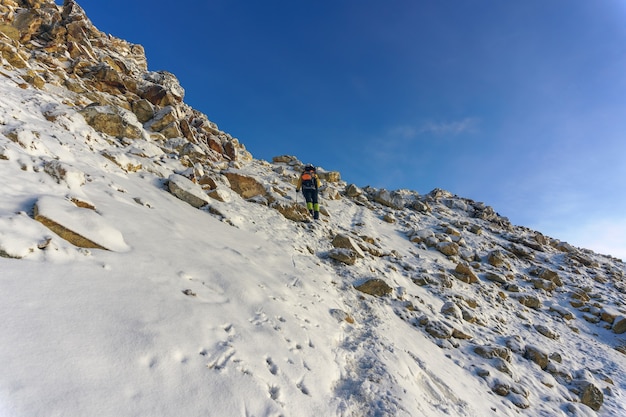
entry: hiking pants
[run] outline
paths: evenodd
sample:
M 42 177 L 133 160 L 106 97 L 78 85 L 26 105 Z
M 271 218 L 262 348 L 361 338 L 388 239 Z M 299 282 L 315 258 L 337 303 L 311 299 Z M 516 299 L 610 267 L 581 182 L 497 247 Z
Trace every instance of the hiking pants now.
M 315 189 L 311 189 L 303 188 L 302 191 L 306 202 L 307 208 L 311 214 L 318 213 L 319 211 L 318 191 Z

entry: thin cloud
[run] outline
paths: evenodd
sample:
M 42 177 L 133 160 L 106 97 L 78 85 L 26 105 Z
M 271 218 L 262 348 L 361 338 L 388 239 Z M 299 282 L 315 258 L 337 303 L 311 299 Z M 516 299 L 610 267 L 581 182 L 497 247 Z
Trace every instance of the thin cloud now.
M 478 129 L 479 120 L 476 118 L 465 118 L 459 121 L 443 122 L 439 122 L 427 121 L 418 126 L 404 125 L 393 127 L 389 132 L 389 136 L 404 139 L 414 139 L 422 135 L 429 134 L 437 136 L 454 136 L 466 133 L 475 133 Z

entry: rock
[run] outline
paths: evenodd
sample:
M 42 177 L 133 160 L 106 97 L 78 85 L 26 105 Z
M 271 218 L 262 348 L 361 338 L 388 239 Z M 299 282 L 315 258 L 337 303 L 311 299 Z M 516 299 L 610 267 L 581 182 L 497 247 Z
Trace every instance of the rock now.
M 454 332 L 453 328 L 445 323 L 440 321 L 431 321 L 429 320 L 425 327 L 425 331 L 432 336 L 438 339 L 450 339 Z
M 155 108 L 153 104 L 149 101 L 145 99 L 140 99 L 132 102 L 131 107 L 133 112 L 137 118 L 140 123 L 145 123 L 154 118 L 155 114 Z
M 587 381 L 573 381 L 572 385 L 576 387 L 581 403 L 587 406 L 596 411 L 599 411 L 603 404 L 604 397 L 602 391 L 598 387 L 591 383 Z
M 484 278 L 490 281 L 495 282 L 501 284 L 505 284 L 508 282 L 507 278 L 503 275 L 499 274 L 489 271 L 488 271 L 484 274 Z
M 459 245 L 453 242 L 441 242 L 436 245 L 437 250 L 443 254 L 447 256 L 454 256 L 458 255 L 459 251 Z
M 341 177 L 340 172 L 336 171 L 330 171 L 318 170 L 317 173 L 320 179 L 327 182 L 332 183 L 337 183 L 341 181 Z
M 208 197 L 201 187 L 182 175 L 172 174 L 169 178 L 168 185 L 169 191 L 178 198 L 194 207 L 199 208 L 209 203 Z
M 473 351 L 478 355 L 484 358 L 489 359 L 497 357 L 502 359 L 510 363 L 512 359 L 512 353 L 510 349 L 506 347 L 498 346 L 476 346 Z
M 445 302 L 440 311 L 442 314 L 456 318 L 461 319 L 463 318 L 463 314 L 461 310 L 457 305 L 457 304 L 451 301 L 447 301 L 449 302 Z
M 498 250 L 494 250 L 488 254 L 488 256 L 487 260 L 489 264 L 495 267 L 505 267 L 506 269 L 510 269 L 510 264 L 508 261 L 506 256 L 502 251 Z
M 559 339 L 560 336 L 554 331 L 547 326 L 542 324 L 538 324 L 533 327 L 539 332 L 539 333 L 548 338 L 556 340 Z
M 337 234 L 333 239 L 331 243 L 335 248 L 343 248 L 348 249 L 355 253 L 356 256 L 360 258 L 364 258 L 365 256 L 363 252 L 360 247 L 356 244 L 352 238 L 344 234 Z
M 371 279 L 362 284 L 354 287 L 359 291 L 371 295 L 379 297 L 386 296 L 392 293 L 392 288 L 388 285 L 381 279 L 375 278 L 377 279 Z
M 295 203 L 280 201 L 275 201 L 269 205 L 280 213 L 286 218 L 293 221 L 299 222 L 303 222 L 310 221 L 311 216 L 307 209 L 303 205 Z
M 465 282 L 470 284 L 478 282 L 478 278 L 468 263 L 464 262 L 459 262 L 455 269 L 455 276 L 459 279 Z
M 544 280 L 551 281 L 554 285 L 559 287 L 563 286 L 563 283 L 559 276 L 557 272 L 548 269 L 544 267 L 537 267 L 530 270 L 530 274 Z
M 622 334 L 626 332 L 626 317 L 624 316 L 620 316 L 616 318 L 615 319 L 613 323 L 612 331 L 617 334 Z
M 524 296 L 519 296 L 518 301 L 523 305 L 530 308 L 538 310 L 542 307 L 542 305 L 541 301 L 538 297 L 530 295 L 522 295 Z
M 257 181 L 255 178 L 235 172 L 227 171 L 222 174 L 227 177 L 230 183 L 231 189 L 241 196 L 242 198 L 247 199 L 257 196 L 262 196 L 266 195 L 267 191 L 264 185 Z
M 545 370 L 549 363 L 549 357 L 547 353 L 538 348 L 530 345 L 526 347 L 524 354 L 524 358 L 530 360 L 540 366 L 541 370 Z
M 358 259 L 358 257 L 355 252 L 349 249 L 341 248 L 333 248 L 328 253 L 331 258 L 346 264 L 349 265 L 354 265 Z
M 403 197 L 399 193 L 395 192 L 391 192 L 385 189 L 381 189 L 374 194 L 373 199 L 374 201 L 391 208 L 399 210 L 403 209 L 405 204 Z
M 85 121 L 97 131 L 118 138 L 124 138 L 137 139 L 142 137 L 143 129 L 136 116 L 131 112 L 116 106 L 110 105 L 101 106 L 99 105 L 89 105 L 78 112 L 85 118 Z
M 62 238 L 76 246 L 84 248 L 91 248 L 123 252 L 129 249 L 120 232 L 112 226 L 94 210 L 78 207 L 67 199 L 57 197 L 47 196 L 39 199 L 34 208 L 34 218 Z
M 346 187 L 345 192 L 348 197 L 354 198 L 359 196 L 363 194 L 363 192 L 360 188 L 353 184 L 351 184 Z
M 45 161 L 43 165 L 45 172 L 55 179 L 59 183 L 65 182 L 69 188 L 77 188 L 84 185 L 86 180 L 84 172 L 77 169 L 72 166 L 57 160 Z

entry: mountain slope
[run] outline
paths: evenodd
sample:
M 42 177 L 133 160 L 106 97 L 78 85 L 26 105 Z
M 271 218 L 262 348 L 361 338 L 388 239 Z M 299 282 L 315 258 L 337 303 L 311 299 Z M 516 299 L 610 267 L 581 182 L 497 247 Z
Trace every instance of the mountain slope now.
M 46 1 L 2 1 L 3 23 L 0 116 L 0 170 L 5 181 L 0 202 L 1 362 L 5 367 L 0 383 L 0 415 L 15 416 L 61 415 L 276 416 L 401 416 L 626 415 L 624 265 L 620 260 L 590 252 L 510 223 L 487 206 L 437 189 L 425 196 L 408 190 L 389 191 L 358 187 L 342 182 L 338 173 L 320 170 L 324 180 L 322 221 L 310 224 L 293 184 L 302 165 L 296 157 L 282 156 L 271 162 L 254 159 L 240 143 L 183 102 L 184 92 L 172 74 L 149 72 L 140 48 L 98 32 L 73 0 L 60 7 Z

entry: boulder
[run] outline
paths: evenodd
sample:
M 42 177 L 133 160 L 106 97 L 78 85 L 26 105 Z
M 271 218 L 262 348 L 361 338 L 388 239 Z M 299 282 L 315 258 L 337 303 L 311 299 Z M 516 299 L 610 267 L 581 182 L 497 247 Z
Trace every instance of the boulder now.
M 539 348 L 530 345 L 525 347 L 524 358 L 530 360 L 540 366 L 541 369 L 546 369 L 549 363 L 549 355 Z
M 354 265 L 358 259 L 357 254 L 353 251 L 349 249 L 343 248 L 332 248 L 328 253 L 329 257 L 343 263 L 347 265 Z
M 622 334 L 626 332 L 626 317 L 624 316 L 618 316 L 620 317 L 615 318 L 613 322 L 613 325 L 612 329 L 614 333 L 618 334 Z
M 194 207 L 199 208 L 207 204 L 209 201 L 208 197 L 201 187 L 182 175 L 173 174 L 169 176 L 168 187 L 170 192 L 178 198 Z
M 453 242 L 441 242 L 436 245 L 437 250 L 443 254 L 447 256 L 454 256 L 458 255 L 460 249 L 458 244 Z
M 405 202 L 403 198 L 399 193 L 395 192 L 391 192 L 384 189 L 376 191 L 373 197 L 373 200 L 385 206 L 398 210 L 404 209 Z
M 347 235 L 343 234 L 337 234 L 332 241 L 332 245 L 336 248 L 341 248 L 348 249 L 354 252 L 356 256 L 360 258 L 366 257 L 361 249 L 352 238 Z
M 469 264 L 465 262 L 459 262 L 456 267 L 454 272 L 456 277 L 464 282 L 471 284 L 477 282 L 478 278 Z
M 230 183 L 231 189 L 241 196 L 242 198 L 247 199 L 258 196 L 264 196 L 267 192 L 265 186 L 252 177 L 235 172 L 227 171 L 222 174 L 227 177 Z
M 377 279 L 371 279 L 362 284 L 354 287 L 359 291 L 373 296 L 380 297 L 388 295 L 392 293 L 392 288 L 388 285 L 381 279 L 375 278 Z

